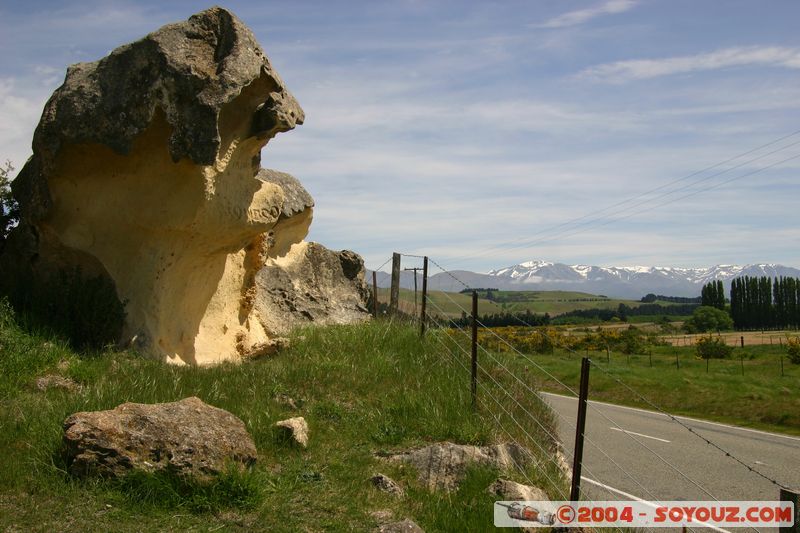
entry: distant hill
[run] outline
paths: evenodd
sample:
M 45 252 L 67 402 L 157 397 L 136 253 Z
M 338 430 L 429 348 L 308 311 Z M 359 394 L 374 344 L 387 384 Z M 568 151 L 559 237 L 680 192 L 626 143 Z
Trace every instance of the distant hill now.
M 479 315 L 529 312 L 535 314 L 549 314 L 553 316 L 579 309 L 602 309 L 615 310 L 621 304 L 636 308 L 641 302 L 623 299 L 613 299 L 602 296 L 577 292 L 551 291 L 492 291 L 492 299 L 487 298 L 487 291 L 479 291 L 478 310 Z M 436 315 L 444 315 L 454 319 L 471 310 L 472 295 L 431 289 L 429 295 L 428 313 Z M 400 307 L 403 312 L 410 314 L 418 314 L 421 295 L 418 290 L 415 308 L 415 297 L 413 289 L 400 288 Z M 379 288 L 379 302 L 388 302 L 390 297 L 388 288 Z
M 690 297 L 699 296 L 702 285 L 712 280 L 723 280 L 728 291 L 731 280 L 739 276 L 800 277 L 800 269 L 773 264 L 760 264 L 740 266 L 732 265 L 718 265 L 706 268 L 649 267 L 645 266 L 625 267 L 604 267 L 584 265 L 570 265 L 541 261 L 531 261 L 491 271 L 485 274 L 459 270 L 452 271 L 452 276 L 441 272 L 431 275 L 428 283 L 431 290 L 457 292 L 465 288 L 453 276 L 471 287 L 482 288 L 495 288 L 507 291 L 534 291 L 549 290 L 576 291 L 602 295 L 613 298 L 638 299 L 649 293 Z M 404 271 L 401 275 L 401 287 L 413 288 L 413 273 Z M 388 287 L 390 283 L 390 274 L 383 272 L 378 272 L 378 287 Z M 418 278 L 421 285 L 421 274 Z

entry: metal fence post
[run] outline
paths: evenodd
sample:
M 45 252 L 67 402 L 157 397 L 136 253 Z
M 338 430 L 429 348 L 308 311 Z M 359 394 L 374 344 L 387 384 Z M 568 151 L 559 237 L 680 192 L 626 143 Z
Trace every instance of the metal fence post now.
M 477 409 L 477 363 L 478 341 L 478 296 L 477 291 L 473 291 L 472 296 L 472 319 L 471 352 L 471 391 L 472 405 L 473 409 Z
M 792 526 L 788 527 L 779 527 L 779 533 L 800 533 L 800 494 L 796 492 L 785 489 L 780 489 L 780 502 L 793 502 L 794 506 L 794 521 Z
M 580 486 L 583 448 L 584 440 L 586 414 L 588 403 L 588 391 L 589 381 L 590 359 L 586 357 L 582 358 L 580 384 L 574 453 L 573 466 L 570 495 L 570 501 L 578 501 L 580 498 Z
M 423 268 L 422 291 L 421 313 L 420 318 L 420 335 L 424 337 L 426 326 L 426 311 L 427 289 L 428 265 L 428 257 L 424 255 L 423 262 Z

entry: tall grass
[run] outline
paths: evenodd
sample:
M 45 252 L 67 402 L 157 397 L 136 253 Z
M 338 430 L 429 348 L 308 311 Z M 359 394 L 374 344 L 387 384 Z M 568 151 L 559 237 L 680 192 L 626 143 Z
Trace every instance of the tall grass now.
M 108 351 L 91 354 L 72 351 L 67 344 L 22 330 L 7 305 L 0 305 L 0 460 L 0 529 L 47 530 L 96 530 L 139 531 L 143 529 L 180 530 L 195 527 L 245 528 L 256 531 L 330 530 L 337 531 L 370 530 L 377 524 L 370 511 L 387 508 L 398 518 L 411 517 L 430 531 L 456 531 L 468 522 L 479 530 L 490 528 L 492 518 L 491 497 L 485 493 L 489 474 L 470 474 L 464 488 L 450 496 L 431 495 L 417 483 L 415 476 L 379 458 L 380 453 L 446 440 L 469 444 L 486 444 L 510 439 L 487 412 L 471 410 L 469 376 L 449 359 L 433 337 L 420 341 L 416 328 L 388 321 L 300 330 L 293 334 L 291 348 L 271 358 L 237 365 L 227 364 L 207 368 L 170 366 L 132 352 Z M 66 474 L 61 454 L 62 422 L 76 411 L 111 409 L 124 402 L 156 403 L 174 401 L 194 395 L 243 419 L 259 450 L 259 461 L 250 473 L 225 475 L 215 484 L 202 486 L 170 477 L 137 475 L 120 481 L 76 480 Z M 305 416 L 311 431 L 309 449 L 302 451 L 285 444 L 274 430 L 274 422 L 293 416 Z M 368 480 L 378 470 L 399 478 L 408 486 L 408 496 L 396 500 L 373 489 Z M 37 391 L 33 385 L 37 375 L 58 372 L 82 384 L 79 392 Z M 532 466 L 527 473 L 505 473 L 516 480 L 535 479 L 554 492 L 550 479 L 557 474 Z M 538 403 L 529 405 L 550 425 L 550 413 Z M 535 434 L 546 451 L 553 448 L 545 433 Z M 545 459 L 534 443 L 529 443 L 537 458 Z M 530 396 L 509 389 L 524 402 Z M 447 512 L 459 526 L 448 526 Z M 298 409 L 291 408 L 286 397 L 293 399 Z

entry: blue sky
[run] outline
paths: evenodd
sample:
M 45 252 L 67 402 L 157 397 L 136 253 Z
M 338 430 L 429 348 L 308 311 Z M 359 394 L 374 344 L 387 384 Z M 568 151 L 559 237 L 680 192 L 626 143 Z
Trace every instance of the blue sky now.
M 800 130 L 800 1 L 587 0 L 480 2 L 418 1 L 313 2 L 260 0 L 225 3 L 252 29 L 280 74 L 306 111 L 306 124 L 269 142 L 261 164 L 295 174 L 314 196 L 317 205 L 310 237 L 332 248 L 357 250 L 375 268 L 394 251 L 428 254 L 449 267 L 483 271 L 532 259 L 604 265 L 708 266 L 714 264 L 768 262 L 800 267 L 800 156 L 800 134 L 698 175 L 669 185 L 681 178 Z M 184 19 L 209 5 L 192 2 L 53 2 L 35 1 L 0 3 L 0 159 L 11 159 L 19 169 L 30 153 L 30 140 L 45 100 L 63 80 L 67 64 L 94 60 L 168 22 Z M 577 221 L 578 226 L 564 223 L 615 206 Z

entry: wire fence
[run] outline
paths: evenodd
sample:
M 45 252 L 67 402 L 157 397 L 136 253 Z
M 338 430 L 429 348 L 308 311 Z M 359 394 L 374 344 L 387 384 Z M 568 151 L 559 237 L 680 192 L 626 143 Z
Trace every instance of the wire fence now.
M 535 476 L 523 471 L 524 476 L 530 484 L 541 486 L 544 481 L 550 495 L 567 499 L 564 487 L 571 470 L 567 462 L 571 454 L 569 450 L 564 450 L 556 428 L 558 423 L 572 430 L 576 429 L 575 422 L 567 417 L 551 414 L 545 400 L 535 387 L 537 381 L 545 380 L 558 388 L 568 397 L 577 398 L 577 392 L 524 351 L 486 325 L 448 292 L 438 292 L 447 302 L 446 309 L 430 295 L 423 295 L 429 311 L 426 317 L 430 327 L 428 335 L 454 370 L 464 375 L 473 374 L 471 349 L 476 349 L 479 355 L 475 362 L 477 412 L 492 420 L 499 435 L 527 451 L 533 464 L 537 465 Z M 601 351 L 591 365 L 637 400 L 700 440 L 715 453 L 719 453 L 733 464 L 778 488 L 787 489 L 786 485 L 763 472 L 659 406 L 614 373 L 612 362 L 622 364 L 620 357 L 625 357 L 625 364 L 643 362 L 646 355 L 649 364 L 653 365 L 653 354 L 613 354 L 607 349 L 604 362 Z M 622 429 L 613 417 L 589 402 L 590 414 L 617 429 L 642 453 L 651 457 L 675 478 L 682 480 L 708 500 L 720 501 L 696 474 L 691 474 L 679 464 L 667 458 L 640 436 Z M 586 433 L 585 440 L 611 469 L 634 486 L 641 495 L 651 500 L 660 499 L 645 481 L 636 477 L 628 466 L 617 460 L 605 444 Z M 473 344 L 472 337 L 464 325 L 449 319 L 454 310 L 465 316 L 471 316 L 484 337 L 492 338 L 494 349 L 487 348 L 488 342 Z M 591 466 L 584 464 L 583 469 L 595 492 L 605 486 L 611 500 L 616 495 Z M 472 290 L 470 286 L 429 256 L 430 263 L 465 289 Z M 521 317 L 514 317 L 522 326 L 531 328 L 545 336 L 549 335 L 546 329 L 528 323 Z M 586 356 L 586 352 L 562 346 L 569 355 L 579 359 Z M 671 358 L 671 354 L 657 353 L 654 364 L 659 365 Z M 511 353 L 524 367 L 508 358 L 503 352 Z M 423 256 L 402 254 L 418 260 Z

